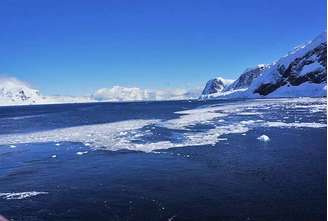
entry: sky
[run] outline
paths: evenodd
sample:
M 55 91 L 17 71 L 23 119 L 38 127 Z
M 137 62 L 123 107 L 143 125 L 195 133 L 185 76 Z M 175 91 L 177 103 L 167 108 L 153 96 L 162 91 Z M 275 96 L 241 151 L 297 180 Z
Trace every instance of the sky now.
M 209 79 L 219 76 L 229 79 L 235 79 L 245 69 L 261 63 L 271 63 L 298 45 L 312 39 L 320 33 L 326 30 L 326 0 L 320 0 L 212 0 L 90 0 L 31 0 L 27 1 L 15 0 L 1 0 L 0 5 L 0 25 L 1 29 L 0 42 L 1 46 L 0 73 L 26 81 L 47 95 L 63 94 L 70 95 L 87 95 L 100 88 L 111 87 L 115 85 L 156 89 L 202 87 Z

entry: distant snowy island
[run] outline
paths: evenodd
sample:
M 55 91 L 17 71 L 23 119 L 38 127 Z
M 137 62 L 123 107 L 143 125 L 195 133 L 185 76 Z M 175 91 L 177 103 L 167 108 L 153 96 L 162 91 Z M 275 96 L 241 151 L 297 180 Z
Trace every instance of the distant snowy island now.
M 95 101 L 91 97 L 85 96 L 76 97 L 72 96 L 46 96 L 42 95 L 39 91 L 33 88 L 24 82 L 11 77 L 2 77 L 0 80 L 0 106 L 20 105 L 41 104 L 69 103 L 79 103 L 90 102 Z
M 150 90 L 133 87 L 114 86 L 110 88 L 103 88 L 99 89 L 89 96 L 48 96 L 42 95 L 39 90 L 36 90 L 26 83 L 12 77 L 0 77 L 0 106 L 30 105 L 37 104 L 50 104 L 73 103 L 105 102 L 107 101 L 111 102 L 132 101 L 147 101 L 170 100 L 175 100 L 196 99 L 199 97 L 201 90 L 199 89 L 188 90 L 184 89 Z
M 327 88 L 327 33 L 323 32 L 313 40 L 303 45 L 296 48 L 285 56 L 276 61 L 271 64 L 261 64 L 254 67 L 246 69 L 237 80 L 233 81 L 224 79 L 220 77 L 208 81 L 200 97 L 202 99 L 252 98 L 302 97 L 322 97 L 326 96 Z
M 259 64 L 252 68 L 248 68 L 235 80 L 224 79 L 221 77 L 209 80 L 202 92 L 198 89 L 188 90 L 184 89 L 162 90 L 149 90 L 133 87 L 129 88 L 127 87 L 115 86 L 111 88 L 103 88 L 98 90 L 93 94 L 89 96 L 44 96 L 38 90 L 34 89 L 26 83 L 11 77 L 4 77 L 0 78 L 0 106 L 15 105 L 45 104 L 66 103 L 80 103 L 106 101 L 133 101 L 158 100 L 208 99 L 254 98 L 302 97 L 325 97 L 327 92 L 327 33 L 323 32 L 313 40 L 300 46 L 295 48 L 285 56 L 276 61 L 271 64 Z

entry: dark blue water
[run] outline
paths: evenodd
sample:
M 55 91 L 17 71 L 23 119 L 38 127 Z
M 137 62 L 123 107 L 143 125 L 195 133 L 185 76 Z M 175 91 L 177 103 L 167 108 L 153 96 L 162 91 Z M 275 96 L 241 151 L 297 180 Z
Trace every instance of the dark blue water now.
M 249 105 L 248 101 L 212 101 L 208 102 L 194 101 L 77 104 L 10 107 L 0 107 L 0 142 L 10 138 L 22 138 L 25 134 L 46 131 L 51 132 L 55 129 L 118 122 L 137 119 L 148 120 L 156 119 L 162 122 L 178 118 L 182 115 L 174 112 L 198 108 L 219 107 L 215 112 L 227 113 L 224 107 L 233 106 L 225 117 L 208 118 L 208 123 L 197 122 L 182 128 L 173 128 L 160 124 L 152 124 L 144 126 L 136 131 L 149 131 L 138 140 L 130 142 L 143 144 L 138 151 L 124 150 L 124 143 L 118 151 L 111 151 L 110 146 L 94 148 L 77 141 L 63 141 L 57 146 L 58 141 L 40 142 L 23 141 L 12 146 L 3 143 L 0 147 L 0 193 L 16 193 L 36 191 L 47 193 L 20 199 L 4 197 L 0 197 L 0 213 L 12 220 L 200 220 L 312 220 L 326 220 L 326 127 L 321 125 L 326 125 L 325 101 L 313 99 L 309 101 L 296 100 L 281 104 L 277 101 L 266 104 Z M 199 132 L 203 136 L 211 129 L 251 120 L 260 120 L 264 123 L 249 125 L 246 132 L 225 133 L 213 144 L 198 145 L 192 142 L 186 143 L 188 136 L 183 136 L 191 131 L 195 136 Z M 174 144 L 172 148 L 146 152 L 141 150 L 157 140 L 170 141 Z M 264 122 L 284 122 L 290 126 L 265 126 Z M 262 142 L 257 139 L 262 133 L 270 137 L 270 142 Z M 203 114 L 198 113 L 190 118 L 196 119 Z M 238 115 L 242 112 L 253 112 L 254 114 Z M 174 121 L 177 126 L 186 121 Z M 185 143 L 189 145 L 176 147 Z M 237 105 L 243 105 L 243 110 Z M 300 123 L 314 123 L 309 125 Z M 317 110 L 318 105 L 322 108 Z

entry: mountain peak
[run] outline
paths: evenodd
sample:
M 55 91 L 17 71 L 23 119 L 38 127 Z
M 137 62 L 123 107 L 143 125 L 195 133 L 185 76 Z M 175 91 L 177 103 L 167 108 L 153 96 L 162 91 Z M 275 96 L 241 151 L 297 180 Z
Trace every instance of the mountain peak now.
M 221 77 L 217 77 L 217 78 L 212 79 L 207 82 L 205 87 L 202 93 L 202 95 L 206 95 L 218 93 L 222 92 L 225 88 L 233 82 L 233 80 L 227 79 L 225 79 Z

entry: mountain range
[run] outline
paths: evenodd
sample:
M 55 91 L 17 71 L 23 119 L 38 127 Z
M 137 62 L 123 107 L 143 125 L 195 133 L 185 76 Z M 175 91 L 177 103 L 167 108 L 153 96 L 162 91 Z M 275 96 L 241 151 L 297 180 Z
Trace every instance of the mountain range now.
M 327 82 L 327 33 L 323 32 L 313 40 L 296 48 L 278 60 L 270 64 L 261 64 L 254 67 L 246 69 L 235 81 L 225 80 L 221 77 L 209 80 L 206 85 L 200 97 L 201 99 L 254 98 L 292 97 L 299 97 L 303 96 L 316 97 L 326 96 Z

